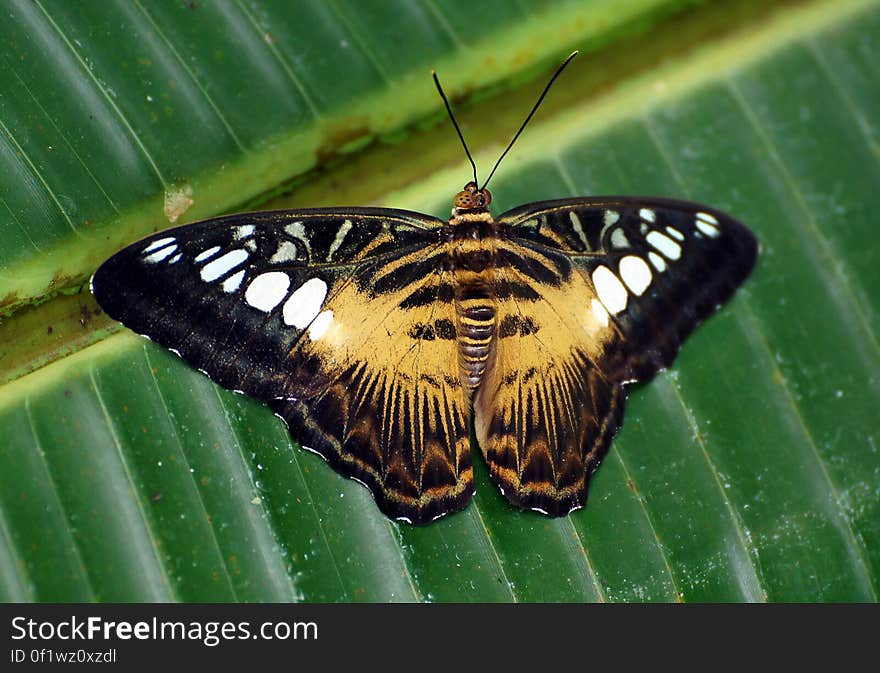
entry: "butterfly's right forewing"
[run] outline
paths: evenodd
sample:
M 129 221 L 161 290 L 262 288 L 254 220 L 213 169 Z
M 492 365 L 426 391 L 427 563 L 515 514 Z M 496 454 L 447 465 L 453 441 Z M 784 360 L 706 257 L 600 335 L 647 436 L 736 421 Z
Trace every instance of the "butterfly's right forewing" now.
M 443 273 L 443 246 L 439 233 L 443 223 L 431 217 L 395 210 L 350 209 L 335 211 L 290 211 L 236 215 L 165 231 L 128 247 L 102 265 L 93 278 L 93 293 L 109 315 L 174 351 L 222 385 L 267 401 L 289 424 L 295 439 L 325 457 L 339 471 L 368 485 L 382 510 L 393 517 L 423 523 L 466 504 L 473 490 L 467 423 L 467 403 L 458 378 L 450 279 Z
M 204 371 L 219 384 L 264 399 L 301 396 L 326 384 L 332 373 L 300 349 L 326 318 L 313 323 L 341 292 L 392 257 L 431 246 L 436 240 L 436 233 L 407 214 L 380 216 L 366 209 L 358 211 L 283 211 L 229 216 L 171 229 L 139 241 L 114 255 L 98 269 L 92 280 L 93 293 L 104 311 L 130 328 L 179 353 L 185 361 Z

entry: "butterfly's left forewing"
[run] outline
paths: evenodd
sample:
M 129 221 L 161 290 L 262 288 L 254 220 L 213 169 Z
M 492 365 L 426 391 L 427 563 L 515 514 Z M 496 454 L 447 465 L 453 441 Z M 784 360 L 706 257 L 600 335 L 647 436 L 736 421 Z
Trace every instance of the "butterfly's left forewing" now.
M 330 213 L 319 211 L 252 213 L 219 218 L 167 230 L 131 245 L 104 262 L 92 278 L 92 290 L 99 304 L 112 317 L 174 351 L 222 385 L 264 399 L 299 396 L 327 383 L 327 367 L 300 354 L 299 345 L 308 341 L 321 308 L 341 293 L 358 275 L 363 276 L 391 257 L 430 245 L 437 236 L 420 221 L 401 216 L 382 217 L 367 210 Z M 291 353 L 297 365 L 290 368 Z
M 441 267 L 440 220 L 399 210 L 352 209 L 337 211 L 285 211 L 236 215 L 168 230 L 127 247 L 100 267 L 91 282 L 96 299 L 110 316 L 167 347 L 222 385 L 268 401 L 288 423 L 297 439 L 326 458 L 338 471 L 366 483 L 387 515 L 421 523 L 465 505 L 473 491 L 464 398 L 457 372 L 453 307 L 449 299 L 450 284 Z
M 610 379 L 627 382 L 644 381 L 672 363 L 684 339 L 709 315 L 732 296 L 754 267 L 758 251 L 757 239 L 745 226 L 725 213 L 701 204 L 657 197 L 598 197 L 534 203 L 505 213 L 498 221 L 518 244 L 537 252 L 552 251 L 565 254 L 591 289 L 585 297 L 568 296 L 570 309 L 594 311 L 616 335 L 604 352 L 601 367 Z

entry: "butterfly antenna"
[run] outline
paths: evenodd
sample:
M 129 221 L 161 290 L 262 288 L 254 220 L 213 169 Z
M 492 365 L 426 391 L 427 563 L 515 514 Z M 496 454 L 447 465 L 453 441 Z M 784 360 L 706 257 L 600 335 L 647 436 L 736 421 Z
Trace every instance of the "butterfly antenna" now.
M 577 50 L 570 54 L 562 64 L 557 69 L 547 84 L 525 120 L 495 164 L 487 179 L 480 189 L 484 189 L 488 184 L 501 162 L 510 150 L 538 109 L 553 84 L 558 77 L 569 63 L 579 54 Z
M 437 89 L 444 103 L 449 116 L 452 122 L 460 140 L 469 161 L 473 169 L 474 183 L 478 185 L 477 172 L 477 168 L 451 108 L 451 106 L 440 84 L 436 71 L 432 70 L 432 76 Z

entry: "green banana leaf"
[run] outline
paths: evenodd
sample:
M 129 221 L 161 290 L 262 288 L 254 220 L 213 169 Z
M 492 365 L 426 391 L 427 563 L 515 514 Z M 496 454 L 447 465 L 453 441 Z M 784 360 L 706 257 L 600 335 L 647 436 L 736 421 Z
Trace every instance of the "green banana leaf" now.
M 7 3 L 0 18 L 0 203 L 0 430 L 0 601 L 876 601 L 880 590 L 880 278 L 876 211 L 880 204 L 880 2 L 865 0 L 778 2 L 564 1 L 283 2 L 279 1 L 76 3 L 22 0 Z M 640 193 L 700 200 L 730 212 L 753 228 L 763 245 L 757 270 L 737 296 L 690 338 L 673 368 L 632 391 L 623 428 L 592 482 L 588 507 L 558 520 L 516 510 L 500 495 L 477 458 L 477 496 L 467 509 L 423 528 L 397 524 L 379 513 L 366 490 L 300 448 L 263 404 L 219 388 L 168 352 L 120 328 L 101 314 L 84 285 L 96 265 L 122 245 L 163 227 L 249 206 L 389 205 L 445 216 L 470 171 L 428 75 L 435 67 L 460 111 L 460 123 L 484 173 L 497 157 L 558 62 L 574 48 L 582 49 L 492 182 L 495 213 L 525 202 L 576 195 Z

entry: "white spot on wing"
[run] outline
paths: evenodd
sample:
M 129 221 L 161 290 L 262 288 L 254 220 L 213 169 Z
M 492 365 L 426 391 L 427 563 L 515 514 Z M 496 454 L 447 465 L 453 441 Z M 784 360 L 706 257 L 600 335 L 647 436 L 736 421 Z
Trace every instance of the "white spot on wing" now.
M 611 235 L 611 244 L 613 248 L 626 248 L 630 247 L 630 243 L 623 228 L 616 228 Z
M 234 233 L 235 240 L 241 240 L 246 238 L 252 236 L 255 230 L 254 225 L 242 225 L 237 227 Z
M 596 319 L 603 327 L 607 327 L 609 323 L 609 314 L 599 299 L 593 298 L 591 301 L 591 310 Z
M 299 238 L 304 236 L 303 221 L 296 221 L 285 225 L 284 229 L 287 233 L 292 236 Z
M 708 236 L 712 238 L 717 238 L 720 234 L 719 230 L 711 225 L 705 223 L 697 219 L 696 225 L 699 230 Z
M 235 249 L 208 263 L 201 269 L 200 273 L 201 277 L 204 281 L 209 282 L 216 280 L 244 262 L 248 258 L 249 254 L 245 249 Z
M 157 263 L 165 259 L 174 253 L 177 249 L 178 245 L 174 244 L 170 246 L 162 248 L 148 255 L 144 258 L 144 262 L 154 264 L 152 263 Z
M 168 264 L 174 264 L 178 262 L 182 257 L 182 253 L 179 253 L 173 257 L 169 260 Z
M 657 250 L 670 259 L 677 260 L 681 255 L 681 247 L 674 241 L 665 235 L 657 231 L 652 231 L 646 236 L 646 240 Z
M 216 253 L 220 251 L 220 246 L 214 246 L 210 248 L 205 250 L 195 257 L 194 260 L 196 262 L 200 262 L 213 257 Z
M 161 239 L 156 240 L 149 244 L 142 252 L 146 254 L 175 242 L 175 237 L 166 237 Z
M 284 227 L 286 233 L 302 242 L 306 248 L 307 252 L 311 257 L 311 249 L 309 239 L 304 229 L 302 221 L 296 221 L 289 224 Z
M 351 220 L 346 219 L 340 227 L 328 251 L 327 260 L 330 261 L 338 249 L 353 226 Z
M 628 297 L 627 292 L 623 285 L 614 273 L 607 266 L 597 266 L 592 273 L 592 279 L 599 299 L 610 314 L 614 315 L 626 308 Z
M 685 237 L 680 231 L 672 227 L 668 226 L 666 228 L 667 233 L 679 241 L 684 241 Z
M 639 216 L 644 220 L 651 223 L 655 222 L 656 218 L 656 212 L 650 209 L 644 208 L 639 210 Z
M 295 244 L 290 241 L 285 240 L 280 243 L 275 253 L 270 259 L 270 263 L 279 263 L 296 261 L 297 255 L 297 249 Z
M 240 286 L 245 276 L 245 270 L 240 270 L 225 280 L 222 284 L 222 290 L 227 293 L 235 292 Z
M 318 315 L 311 324 L 308 331 L 309 338 L 314 341 L 318 340 L 324 335 L 331 325 L 334 318 L 333 310 L 325 310 Z
M 300 286 L 288 299 L 283 306 L 283 319 L 285 323 L 302 330 L 311 323 L 319 313 L 325 299 L 327 291 L 327 284 L 319 278 L 311 278 Z
M 283 272 L 272 271 L 260 274 L 253 279 L 245 292 L 245 301 L 254 308 L 268 313 L 274 309 L 287 295 L 290 284 L 290 278 Z
M 649 259 L 655 268 L 660 272 L 664 272 L 667 266 L 665 260 L 659 255 L 652 251 L 648 253 Z
M 581 223 L 579 216 L 573 211 L 569 211 L 569 217 L 576 234 L 587 249 L 589 249 L 589 244 Z
M 652 273 L 647 263 L 640 257 L 633 255 L 629 255 L 622 258 L 619 265 L 619 269 L 620 275 L 627 287 L 635 294 L 639 296 L 648 288 L 652 280 Z
M 700 231 L 711 238 L 716 238 L 720 235 L 720 231 L 718 227 L 718 220 L 710 214 L 703 212 L 696 213 L 696 219 L 695 224 Z
M 615 211 L 605 209 L 603 216 L 603 226 L 599 234 L 600 245 L 604 239 L 606 230 L 620 220 L 620 216 L 619 213 Z

